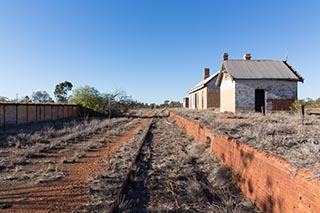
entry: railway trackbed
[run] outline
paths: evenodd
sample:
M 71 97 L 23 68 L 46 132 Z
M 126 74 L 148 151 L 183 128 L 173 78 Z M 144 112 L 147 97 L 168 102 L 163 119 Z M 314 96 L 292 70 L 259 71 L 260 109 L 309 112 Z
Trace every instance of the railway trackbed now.
M 19 164 L 12 164 L 0 172 L 0 205 L 6 204 L 4 212 L 32 212 L 36 211 L 49 212 L 151 212 L 155 211 L 192 212 L 255 212 L 259 211 L 243 195 L 236 185 L 236 178 L 214 158 L 207 144 L 199 143 L 186 135 L 183 130 L 175 125 L 173 120 L 167 117 L 163 111 L 151 111 L 141 115 L 135 114 L 130 118 L 122 118 L 111 120 L 97 120 L 89 123 L 69 124 L 63 129 L 53 127 L 47 128 L 43 131 L 26 134 L 17 133 L 13 140 L 7 141 L 11 143 L 16 142 L 17 146 L 3 147 L 0 154 L 8 160 Z M 18 162 L 14 153 L 20 153 L 22 157 Z M 27 162 L 20 164 L 21 159 Z
M 149 127 L 140 130 L 137 135 L 131 142 L 124 145 L 117 154 L 104 165 L 106 169 L 105 173 L 91 181 L 90 198 L 90 204 L 82 211 L 117 212 L 137 212 L 164 211 L 233 212 L 257 212 L 258 210 L 244 197 L 239 189 L 235 184 L 235 180 L 230 171 L 226 169 L 216 160 L 208 150 L 207 145 L 198 143 L 187 137 L 182 130 L 175 125 L 170 119 L 164 118 L 154 118 L 150 123 Z

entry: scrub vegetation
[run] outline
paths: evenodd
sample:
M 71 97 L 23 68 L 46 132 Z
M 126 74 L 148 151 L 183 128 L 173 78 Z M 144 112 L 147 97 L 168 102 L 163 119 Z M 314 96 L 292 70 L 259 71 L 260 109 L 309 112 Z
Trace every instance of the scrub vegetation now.
M 145 134 L 144 130 L 139 130 L 131 142 L 123 145 L 115 156 L 110 161 L 105 163 L 106 173 L 90 181 L 91 188 L 90 193 L 91 197 L 89 206 L 81 211 L 92 211 L 107 212 L 112 209 L 116 211 L 124 212 L 137 211 L 150 211 L 215 212 L 256 212 L 258 211 L 242 194 L 240 190 L 236 185 L 235 180 L 231 172 L 221 165 L 210 152 L 208 146 L 194 141 L 186 136 L 182 130 L 174 125 L 171 120 L 157 119 L 147 136 L 138 161 L 134 166 L 130 166 L 136 153 L 143 141 L 141 140 Z M 122 188 L 127 175 L 131 169 L 133 173 L 128 182 L 129 186 L 125 193 L 118 198 L 120 189 Z M 113 204 L 117 202 L 116 208 Z
M 238 113 L 234 114 L 224 113 L 219 113 L 212 110 L 196 110 L 174 109 L 173 112 L 188 118 L 198 120 L 201 125 L 212 128 L 213 132 L 216 136 L 223 135 L 227 135 L 240 141 L 249 144 L 253 147 L 267 151 L 284 158 L 287 160 L 297 168 L 312 168 L 320 166 L 320 120 L 318 116 L 314 115 L 306 115 L 304 119 L 298 114 L 284 112 L 268 113 L 264 116 L 259 113 Z

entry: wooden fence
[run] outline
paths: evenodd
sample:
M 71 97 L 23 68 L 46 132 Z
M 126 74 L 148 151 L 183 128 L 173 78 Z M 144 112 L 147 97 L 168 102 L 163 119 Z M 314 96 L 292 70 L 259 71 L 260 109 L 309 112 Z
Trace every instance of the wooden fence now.
M 41 103 L 0 103 L 0 128 L 10 126 L 29 123 L 34 122 L 54 120 L 65 118 L 76 117 L 80 115 L 81 105 L 67 104 Z

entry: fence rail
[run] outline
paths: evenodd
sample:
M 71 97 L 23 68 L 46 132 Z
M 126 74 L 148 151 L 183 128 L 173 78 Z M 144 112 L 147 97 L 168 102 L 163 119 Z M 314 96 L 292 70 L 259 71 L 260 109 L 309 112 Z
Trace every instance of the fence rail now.
M 0 103 L 0 127 L 4 127 L 34 122 L 54 120 L 65 118 L 76 117 L 80 115 L 81 105 L 67 104 L 41 103 Z

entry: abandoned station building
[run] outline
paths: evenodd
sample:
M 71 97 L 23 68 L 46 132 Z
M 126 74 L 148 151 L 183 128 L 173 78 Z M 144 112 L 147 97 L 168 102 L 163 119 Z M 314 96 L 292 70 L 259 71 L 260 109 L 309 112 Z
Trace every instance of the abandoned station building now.
M 242 60 L 229 60 L 227 53 L 224 53 L 221 67 L 219 71 L 211 76 L 208 68 L 204 68 L 204 78 L 194 87 L 188 91 L 189 97 L 185 99 L 189 108 L 194 109 L 220 108 L 220 111 L 236 112 L 237 111 L 261 111 L 262 107 L 269 111 L 285 110 L 289 110 L 291 105 L 297 98 L 297 83 L 304 80 L 302 76 L 291 66 L 286 61 L 270 60 L 251 60 L 251 54 L 245 54 Z

